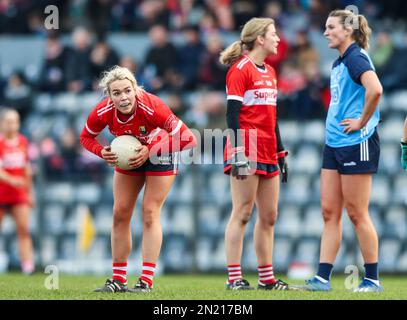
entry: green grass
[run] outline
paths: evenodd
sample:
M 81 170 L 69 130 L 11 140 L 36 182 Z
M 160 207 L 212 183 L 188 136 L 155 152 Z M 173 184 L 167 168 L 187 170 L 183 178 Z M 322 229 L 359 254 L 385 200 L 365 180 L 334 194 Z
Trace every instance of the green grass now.
M 114 300 L 135 300 L 139 299 L 146 300 L 171 300 L 175 299 L 182 300 L 367 300 L 394 300 L 392 299 L 403 300 L 407 299 L 407 277 L 384 276 L 381 280 L 385 289 L 383 293 L 376 294 L 370 293 L 356 293 L 348 292 L 344 287 L 345 278 L 337 276 L 333 278 L 333 291 L 327 293 L 297 292 L 293 291 L 287 292 L 267 291 L 226 291 L 224 287 L 225 275 L 164 275 L 155 278 L 154 291 L 148 294 L 109 294 L 93 293 L 92 290 L 102 285 L 107 277 L 60 275 L 58 290 L 49 290 L 45 288 L 44 284 L 48 274 L 37 274 L 30 277 L 15 273 L 0 275 L 0 300 L 9 299 L 27 300 L 99 300 L 103 299 Z M 255 274 L 246 278 L 254 285 L 258 279 Z M 129 285 L 134 285 L 136 277 L 129 278 Z M 293 284 L 302 284 L 302 281 L 289 281 Z M 283 275 L 282 279 L 286 279 Z

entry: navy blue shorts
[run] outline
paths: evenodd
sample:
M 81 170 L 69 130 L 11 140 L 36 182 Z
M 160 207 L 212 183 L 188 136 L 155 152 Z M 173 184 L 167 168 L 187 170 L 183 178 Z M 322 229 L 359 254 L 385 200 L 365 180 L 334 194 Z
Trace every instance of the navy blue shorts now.
M 335 148 L 325 145 L 323 153 L 323 161 L 322 168 L 325 169 L 336 170 L 341 174 L 370 174 L 377 173 L 380 153 L 380 142 L 377 130 L 374 133 L 370 138 L 359 144 L 351 146 Z
M 114 170 L 120 173 L 133 176 L 161 176 L 178 175 L 178 162 L 179 154 L 177 151 L 176 153 L 163 156 L 154 157 L 153 162 L 149 159 L 141 166 L 133 170 L 124 170 L 117 167 Z
M 250 162 L 250 169 L 251 167 L 250 173 L 263 176 L 267 178 L 272 178 L 278 175 L 279 175 L 280 171 L 278 165 L 276 164 L 270 164 L 254 162 Z M 224 162 L 224 173 L 228 175 L 230 175 L 231 169 L 231 164 L 228 162 Z

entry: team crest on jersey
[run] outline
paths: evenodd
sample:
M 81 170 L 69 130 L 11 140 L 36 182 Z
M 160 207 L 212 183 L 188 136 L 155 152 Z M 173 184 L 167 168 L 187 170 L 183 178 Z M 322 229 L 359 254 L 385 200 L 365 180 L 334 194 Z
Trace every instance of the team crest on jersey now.
M 147 133 L 145 126 L 139 126 L 140 135 L 146 135 Z

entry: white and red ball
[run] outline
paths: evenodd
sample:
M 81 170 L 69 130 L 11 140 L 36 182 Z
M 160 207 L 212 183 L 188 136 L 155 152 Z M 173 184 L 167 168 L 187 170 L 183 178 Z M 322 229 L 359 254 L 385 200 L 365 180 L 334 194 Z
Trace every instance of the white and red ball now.
M 134 157 L 137 153 L 137 149 L 141 144 L 139 140 L 135 137 L 130 135 L 122 135 L 115 138 L 111 143 L 111 151 L 117 154 L 118 160 L 117 167 L 124 170 L 129 170 L 133 169 L 128 164 L 130 158 Z

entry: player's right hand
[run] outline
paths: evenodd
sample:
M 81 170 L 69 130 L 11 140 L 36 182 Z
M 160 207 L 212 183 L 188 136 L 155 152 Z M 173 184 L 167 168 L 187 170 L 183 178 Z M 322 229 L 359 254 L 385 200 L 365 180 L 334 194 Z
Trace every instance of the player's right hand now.
M 405 142 L 401 142 L 401 163 L 403 170 L 407 171 L 407 143 Z
M 118 157 L 117 154 L 111 151 L 111 147 L 109 146 L 105 146 L 101 151 L 102 157 L 106 162 L 109 166 L 116 166 L 118 161 Z
M 240 180 L 245 180 L 250 173 L 250 165 L 248 160 L 246 156 L 245 157 L 244 149 L 242 148 L 237 148 L 236 152 L 233 154 L 232 161 L 231 175 L 237 179 Z

